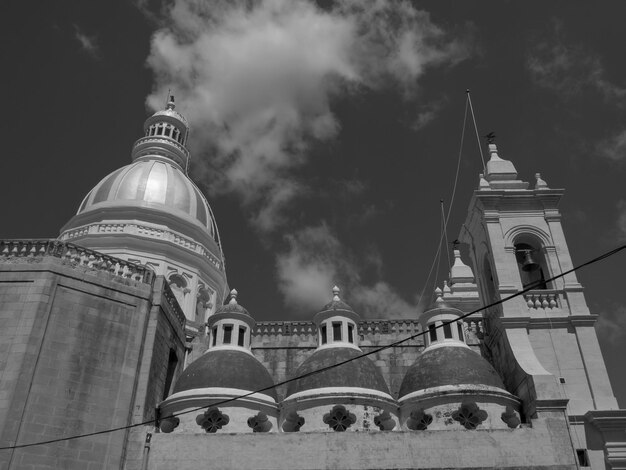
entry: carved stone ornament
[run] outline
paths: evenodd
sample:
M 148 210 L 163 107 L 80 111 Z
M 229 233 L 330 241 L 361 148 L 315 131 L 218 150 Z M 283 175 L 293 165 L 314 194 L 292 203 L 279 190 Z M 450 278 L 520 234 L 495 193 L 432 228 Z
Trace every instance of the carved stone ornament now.
M 298 415 L 296 411 L 291 411 L 286 417 L 284 422 L 282 426 L 283 431 L 288 432 L 298 432 L 305 422 L 305 418 L 299 415 Z
M 347 411 L 345 407 L 341 405 L 335 405 L 331 411 L 323 416 L 323 422 L 336 432 L 343 432 L 353 424 L 356 422 L 356 416 L 348 411 Z
M 212 407 L 203 413 L 197 416 L 196 419 L 197 424 L 203 428 L 207 433 L 214 433 L 218 430 L 225 426 L 229 423 L 229 417 L 221 412 L 217 407 Z
M 501 417 L 502 421 L 506 423 L 509 428 L 516 428 L 520 427 L 521 422 L 516 412 L 511 406 L 507 406 L 506 411 L 502 413 Z
M 395 429 L 396 424 L 395 420 L 394 420 L 391 415 L 388 411 L 384 411 L 374 418 L 374 424 L 382 431 L 387 431 Z
M 271 430 L 273 424 L 269 420 L 266 414 L 259 412 L 256 416 L 250 417 L 247 421 L 248 427 L 252 428 L 253 432 L 267 432 Z
M 452 413 L 452 418 L 457 421 L 467 429 L 471 430 L 476 429 L 477 426 L 487 419 L 487 412 L 480 409 L 476 403 L 472 402 L 462 403 L 459 409 Z
M 411 430 L 426 430 L 433 420 L 432 415 L 428 414 L 422 409 L 418 409 L 411 412 L 408 419 L 406 423 L 407 427 Z
M 180 421 L 178 417 L 177 417 L 170 416 L 165 418 L 160 421 L 160 430 L 164 433 L 170 433 L 179 425 Z

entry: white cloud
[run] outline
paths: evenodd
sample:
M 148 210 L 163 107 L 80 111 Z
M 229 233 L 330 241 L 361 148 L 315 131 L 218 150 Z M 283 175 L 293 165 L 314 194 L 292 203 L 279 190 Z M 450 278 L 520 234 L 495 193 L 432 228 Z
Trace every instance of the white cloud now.
M 626 339 L 626 307 L 619 305 L 613 305 L 613 306 L 600 312 L 598 321 L 596 325 L 596 330 L 601 342 L 608 342 L 615 346 L 618 345 L 622 345 Z
M 443 99 L 429 103 L 421 107 L 420 110 L 410 126 L 413 130 L 417 131 L 425 127 L 436 118 L 447 102 L 447 98 L 443 98 Z
M 603 141 L 598 145 L 597 149 L 599 154 L 612 160 L 618 161 L 626 159 L 626 130 L 625 130 L 618 133 L 610 138 Z
M 91 56 L 95 58 L 99 58 L 99 48 L 96 36 L 89 36 L 83 32 L 81 30 L 77 25 L 74 25 L 75 31 L 75 38 L 79 43 L 82 49 Z
M 626 89 L 615 84 L 607 79 L 605 69 L 599 56 L 581 45 L 569 44 L 563 41 L 563 25 L 555 20 L 553 34 L 549 40 L 536 43 L 532 49 L 527 60 L 527 66 L 532 80 L 538 85 L 556 91 L 565 97 L 575 96 L 585 91 L 593 90 L 601 95 L 607 101 L 622 107 L 622 102 L 626 95 Z
M 408 2 L 385 0 L 342 0 L 325 10 L 306 0 L 222 1 L 209 3 L 199 0 L 176 0 L 168 13 L 167 26 L 154 33 L 148 64 L 155 73 L 155 87 L 147 102 L 153 108 L 161 108 L 167 89 L 175 90 L 178 106 L 188 117 L 194 128 L 191 145 L 196 157 L 210 162 L 211 190 L 215 192 L 236 192 L 253 213 L 262 213 L 262 217 L 253 217 L 254 226 L 266 232 L 274 230 L 287 220 L 280 212 L 307 187 L 294 179 L 293 170 L 306 163 L 310 142 L 333 139 L 341 128 L 331 105 L 336 97 L 389 86 L 399 86 L 406 96 L 414 95 L 417 79 L 430 67 L 442 64 L 454 64 L 467 56 L 466 42 L 454 41 L 439 27 L 431 22 L 428 13 L 416 9 Z
M 358 262 L 346 246 L 342 245 L 326 224 L 314 227 L 307 227 L 288 237 L 289 249 L 277 257 L 277 272 L 280 290 L 284 297 L 286 304 L 295 309 L 295 313 L 309 316 L 331 299 L 331 289 L 336 283 L 342 290 L 342 298 L 353 306 L 355 310 L 364 317 L 373 318 L 397 318 L 417 316 L 417 307 L 404 300 L 387 282 L 379 279 L 372 283 L 364 283 L 359 273 L 368 267 L 372 267 L 380 274 L 380 257 L 373 253 Z

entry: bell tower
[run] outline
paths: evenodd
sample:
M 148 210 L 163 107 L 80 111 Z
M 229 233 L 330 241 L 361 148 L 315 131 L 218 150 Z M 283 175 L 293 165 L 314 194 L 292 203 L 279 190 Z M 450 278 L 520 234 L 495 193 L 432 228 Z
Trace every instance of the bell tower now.
M 489 142 L 490 159 L 470 202 L 467 218 L 458 239 L 468 245 L 483 306 L 532 286 L 527 293 L 484 311 L 485 334 L 484 343 L 509 392 L 521 398 L 526 419 L 530 421 L 563 411 L 568 415 L 575 447 L 586 453 L 589 446 L 584 424 L 586 414 L 595 410 L 617 410 L 618 406 L 611 387 L 594 328 L 598 316 L 590 313 L 581 286 L 574 272 L 553 281 L 547 281 L 552 277 L 571 269 L 573 265 L 565 237 L 558 205 L 565 190 L 550 188 L 537 172 L 533 188 L 519 178 L 513 163 L 500 157 L 495 143 Z

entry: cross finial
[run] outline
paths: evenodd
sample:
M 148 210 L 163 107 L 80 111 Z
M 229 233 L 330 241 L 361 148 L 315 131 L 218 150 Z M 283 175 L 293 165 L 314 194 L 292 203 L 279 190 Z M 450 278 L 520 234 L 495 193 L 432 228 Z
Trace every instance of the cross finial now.
M 175 107 L 175 100 L 174 95 L 171 94 L 171 89 L 168 89 L 166 104 L 166 109 L 174 109 Z
M 492 130 L 491 132 L 484 136 L 484 137 L 487 141 L 488 144 L 492 144 L 495 142 L 496 136 L 494 132 Z

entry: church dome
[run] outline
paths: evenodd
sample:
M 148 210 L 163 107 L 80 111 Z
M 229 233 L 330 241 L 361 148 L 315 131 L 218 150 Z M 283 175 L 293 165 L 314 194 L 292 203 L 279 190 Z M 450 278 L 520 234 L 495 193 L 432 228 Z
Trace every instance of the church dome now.
M 296 371 L 295 376 L 298 377 L 322 368 L 330 366 L 349 360 L 351 361 L 323 372 L 306 377 L 289 383 L 287 396 L 310 390 L 331 387 L 335 388 L 342 387 L 369 389 L 389 394 L 389 389 L 380 371 L 368 357 L 355 358 L 363 354 L 360 350 L 349 348 L 318 349 L 314 354 L 304 361 Z
M 424 351 L 406 373 L 400 388 L 399 397 L 401 398 L 412 393 L 441 386 L 462 385 L 481 385 L 504 389 L 502 381 L 493 367 L 479 354 L 464 346 L 450 346 L 446 347 L 433 347 Z
M 80 206 L 77 215 L 108 208 L 125 206 L 137 208 L 144 208 L 166 213 L 183 219 L 195 225 L 200 226 L 215 239 L 215 227 L 211 210 L 208 203 L 200 191 L 190 179 L 175 165 L 167 161 L 157 160 L 138 160 L 133 163 L 116 170 L 101 180 L 87 195 Z
M 214 388 L 223 388 L 236 389 L 244 391 L 253 391 L 271 387 L 259 393 L 269 396 L 277 400 L 273 379 L 264 366 L 252 355 L 243 351 L 218 349 L 210 350 L 186 368 L 176 383 L 173 393 L 175 395 L 181 392 L 199 389 Z

